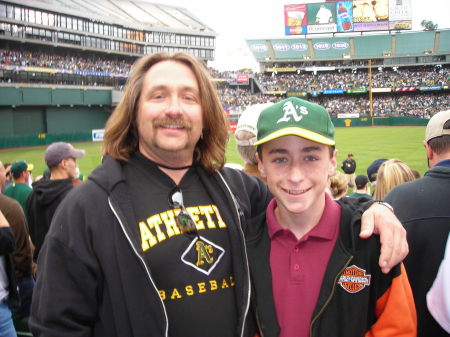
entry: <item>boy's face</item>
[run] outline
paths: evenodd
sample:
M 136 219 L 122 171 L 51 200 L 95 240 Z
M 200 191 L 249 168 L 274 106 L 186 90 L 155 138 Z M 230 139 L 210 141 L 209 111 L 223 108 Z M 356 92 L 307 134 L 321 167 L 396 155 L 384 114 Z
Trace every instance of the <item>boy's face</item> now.
M 336 150 L 330 155 L 330 146 L 311 141 L 294 135 L 288 135 L 270 141 L 266 143 L 262 144 L 261 151 L 262 158 L 258 159 L 258 167 L 262 176 L 266 178 L 268 186 L 277 201 L 279 212 L 287 212 L 287 214 L 298 214 L 323 208 L 325 200 L 324 195 L 328 182 L 329 177 L 334 174 L 336 166 Z

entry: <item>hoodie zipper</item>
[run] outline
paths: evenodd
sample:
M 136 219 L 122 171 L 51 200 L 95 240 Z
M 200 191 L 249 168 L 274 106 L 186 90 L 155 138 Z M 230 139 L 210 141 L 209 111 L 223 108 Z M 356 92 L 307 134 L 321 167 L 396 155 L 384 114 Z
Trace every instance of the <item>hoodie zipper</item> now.
M 120 225 L 123 232 L 134 252 L 144 267 L 148 277 L 154 289 L 158 295 L 164 314 L 166 324 L 164 336 L 168 337 L 168 318 L 166 309 L 164 304 L 159 294 L 159 292 L 151 276 L 148 268 L 145 262 L 142 257 L 138 252 L 135 247 L 127 232 L 121 219 L 113 205 L 113 204 L 109 197 L 108 198 L 108 202 Z
M 331 292 L 326 301 L 320 310 L 317 314 L 317 315 L 312 318 L 310 326 L 310 337 L 314 337 L 312 331 L 314 323 L 316 322 L 319 317 L 324 311 L 331 300 L 334 294 L 337 284 L 338 277 L 342 274 L 344 270 L 350 263 L 354 256 L 350 256 L 344 265 L 338 273 L 334 279 L 333 287 Z
M 246 278 L 248 286 L 247 296 L 243 319 L 242 324 L 240 336 L 243 337 L 245 324 L 248 313 L 250 302 L 251 287 L 250 278 L 250 274 L 249 270 L 248 259 L 245 243 L 245 239 L 244 234 L 242 229 L 241 216 L 239 209 L 238 203 L 235 197 L 226 181 L 222 175 L 218 170 L 217 172 L 228 191 L 234 203 L 234 208 L 236 212 L 239 224 L 239 229 L 242 238 L 244 242 L 243 247 L 244 254 L 245 260 Z

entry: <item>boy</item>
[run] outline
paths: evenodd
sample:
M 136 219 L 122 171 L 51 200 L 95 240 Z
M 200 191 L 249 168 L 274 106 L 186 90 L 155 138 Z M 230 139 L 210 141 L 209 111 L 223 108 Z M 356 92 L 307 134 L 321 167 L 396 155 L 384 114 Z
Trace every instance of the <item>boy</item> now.
M 258 121 L 258 167 L 274 197 L 268 207 L 265 217 L 255 221 L 266 221 L 267 225 L 259 233 L 256 226 L 248 226 L 247 247 L 254 287 L 254 304 L 262 335 L 287 337 L 300 336 L 343 336 L 415 336 L 416 330 L 415 308 L 410 287 L 402 265 L 398 265 L 388 274 L 383 274 L 378 266 L 379 238 L 375 236 L 367 240 L 359 240 L 360 212 L 352 219 L 353 211 L 343 204 L 335 203 L 325 191 L 329 177 L 335 172 L 337 163 L 334 136 L 334 127 L 324 107 L 296 98 L 288 98 L 262 111 Z

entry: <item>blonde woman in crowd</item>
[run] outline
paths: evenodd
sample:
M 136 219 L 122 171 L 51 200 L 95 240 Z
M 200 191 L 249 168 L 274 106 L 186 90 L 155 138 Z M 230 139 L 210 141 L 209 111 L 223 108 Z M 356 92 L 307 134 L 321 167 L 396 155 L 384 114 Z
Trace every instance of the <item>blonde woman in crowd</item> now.
M 329 189 L 333 199 L 337 200 L 343 197 L 347 194 L 348 190 L 348 181 L 346 175 L 341 172 L 337 171 L 336 171 L 334 175 L 330 178 L 330 184 Z
M 375 200 L 379 200 L 383 199 L 386 194 L 392 189 L 396 186 L 405 182 L 411 181 L 416 179 L 416 178 L 413 172 L 405 163 L 398 159 L 391 159 L 382 163 L 378 170 L 377 177 L 377 183 L 375 187 L 374 198 Z

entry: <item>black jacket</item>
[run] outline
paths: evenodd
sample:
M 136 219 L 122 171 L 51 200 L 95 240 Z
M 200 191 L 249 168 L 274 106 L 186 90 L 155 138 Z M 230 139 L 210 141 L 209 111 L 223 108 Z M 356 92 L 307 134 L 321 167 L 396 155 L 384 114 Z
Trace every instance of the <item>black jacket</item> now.
M 404 262 L 409 278 L 413 292 L 418 316 L 418 337 L 446 337 L 450 336 L 436 321 L 427 309 L 426 294 L 431 287 L 437 274 L 440 264 L 443 259 L 448 235 L 450 231 L 450 167 L 435 166 L 426 172 L 422 178 L 407 183 L 401 184 L 388 193 L 384 199 L 394 207 L 395 213 L 406 229 L 408 242 L 410 251 Z
M 392 269 L 389 274 L 383 274 L 378 265 L 380 246 L 379 237 L 373 236 L 368 239 L 360 239 L 358 235 L 360 230 L 360 212 L 355 212 L 347 205 L 340 203 L 342 207 L 339 236 L 331 255 L 313 314 L 310 326 L 310 337 L 362 337 L 378 319 L 375 335 L 380 336 L 388 336 L 393 325 L 400 336 L 415 336 L 415 313 L 411 291 L 407 283 L 406 274 L 401 272 L 400 264 Z M 254 219 L 248 224 L 246 241 L 254 291 L 252 295 L 256 317 L 264 337 L 277 337 L 280 331 L 272 293 L 272 280 L 270 266 L 270 241 L 267 225 L 261 226 L 260 222 L 266 224 L 265 213 L 258 218 Z M 369 285 L 364 286 L 362 290 L 352 293 L 339 284 L 340 278 L 346 270 L 360 272 L 364 272 L 360 279 L 368 279 Z M 379 304 L 382 308 L 386 299 L 386 303 L 382 313 L 382 318 L 377 317 L 375 309 Z
M 10 227 L 0 227 L 0 256 L 5 256 L 5 271 L 8 278 L 9 283 L 8 288 L 8 302 L 11 304 L 19 299 L 16 280 L 13 266 L 11 256 L 10 254 L 16 249 L 16 243 L 13 232 Z
M 50 224 L 56 209 L 63 199 L 73 186 L 71 179 L 52 180 L 44 178 L 32 184 L 33 190 L 28 197 L 25 211 L 28 223 L 30 236 L 35 248 L 33 256 L 34 260 L 36 261 L 45 238 L 50 226 Z
M 121 162 L 107 157 L 102 165 L 93 172 L 89 179 L 67 195 L 56 212 L 38 260 L 39 270 L 33 299 L 30 326 L 34 336 L 64 337 L 68 336 L 127 337 L 167 336 L 169 324 L 164 304 L 160 297 L 148 267 L 144 262 L 141 245 L 137 240 L 137 229 L 129 192 L 123 178 Z M 244 335 L 244 322 L 248 316 L 250 296 L 250 280 L 244 239 L 240 224 L 263 213 L 270 198 L 266 185 L 257 179 L 235 170 L 225 168 L 211 176 L 198 166 L 197 171 L 209 194 L 220 209 L 225 221 L 230 224 L 229 228 L 233 255 L 233 268 L 236 281 L 239 321 L 237 335 Z

